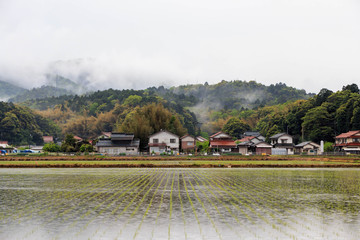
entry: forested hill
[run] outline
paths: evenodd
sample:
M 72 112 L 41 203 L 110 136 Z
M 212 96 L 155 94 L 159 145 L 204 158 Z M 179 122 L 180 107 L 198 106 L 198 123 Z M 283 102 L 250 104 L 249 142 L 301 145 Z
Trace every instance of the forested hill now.
M 149 88 L 157 93 L 161 96 L 169 100 L 179 101 L 180 102 L 187 106 L 200 105 L 197 107 L 214 110 L 229 109 L 234 109 L 238 110 L 244 108 L 248 108 L 250 109 L 262 106 L 280 104 L 292 100 L 307 99 L 315 94 L 310 94 L 305 91 L 290 87 L 283 83 L 272 84 L 268 86 L 252 81 L 242 81 L 238 80 L 234 81 L 226 81 L 224 80 L 216 84 L 210 85 L 208 84 L 184 85 L 167 89 L 163 87 L 155 88 Z
M 56 97 L 66 95 L 75 95 L 75 93 L 71 91 L 66 89 L 49 86 L 43 86 L 39 88 L 34 88 L 30 90 L 27 90 L 13 97 L 8 100 L 10 102 L 24 102 L 29 100 L 30 101 L 36 99 L 42 99 L 52 97 Z
M 193 134 L 198 134 L 199 121 L 201 122 L 204 131 L 210 133 L 219 129 L 230 115 L 238 114 L 242 111 L 250 108 L 286 102 L 291 100 L 304 99 L 308 98 L 312 95 L 307 93 L 303 90 L 298 90 L 281 83 L 273 85 L 267 86 L 255 82 L 233 81 L 229 82 L 224 81 L 213 85 L 206 84 L 181 86 L 168 89 L 161 87 L 156 88 L 154 87 L 143 90 L 116 90 L 112 89 L 90 93 L 83 95 L 53 97 L 26 101 L 21 104 L 31 108 L 40 110 L 42 114 L 57 122 L 62 128 L 64 133 L 68 132 L 85 137 L 92 137 L 104 131 L 118 130 L 126 114 L 130 113 L 131 108 L 142 107 L 154 103 L 160 103 L 178 118 L 188 133 Z M 89 123 L 92 121 L 97 126 L 95 130 L 90 127 L 82 129 L 79 119 L 83 119 L 84 115 Z M 111 115 L 112 120 L 102 125 L 99 121 L 105 114 Z
M 9 141 L 10 144 L 22 145 L 33 144 L 42 144 L 43 141 L 42 136 L 52 136 L 56 139 L 60 133 L 60 129 L 51 121 L 33 112 L 32 110 L 25 107 L 18 106 L 11 103 L 0 102 L 0 139 L 3 140 Z
M 135 133 L 136 137 L 142 138 L 142 144 L 146 144 L 148 136 L 161 129 L 165 129 L 180 135 L 187 133 L 196 134 L 197 130 L 197 121 L 195 115 L 181 105 L 175 102 L 166 100 L 150 90 L 119 90 L 110 89 L 103 91 L 98 91 L 90 94 L 84 95 L 52 97 L 50 98 L 27 101 L 22 104 L 38 110 L 39 114 L 54 121 L 61 127 L 63 134 L 71 133 L 80 137 L 90 139 L 100 135 L 102 131 L 119 131 Z
M 26 91 L 27 90 L 21 87 L 16 86 L 10 83 L 3 81 L 0 80 L 0 101 L 2 101 L 6 100 L 11 97 L 15 96 L 22 93 Z
M 356 84 L 352 84 L 343 87 L 342 91 L 333 92 L 327 89 L 323 89 L 315 96 L 307 100 L 299 100 L 282 104 L 260 108 L 253 110 L 242 111 L 231 118 L 227 116 L 225 122 L 229 122 L 225 129 L 229 129 L 234 132 L 235 126 L 229 126 L 231 122 L 228 121 L 234 117 L 247 125 L 249 129 L 258 130 L 262 134 L 268 138 L 277 133 L 286 132 L 295 137 L 295 142 L 310 140 L 318 143 L 322 140 L 334 142 L 334 137 L 342 133 L 352 130 L 360 130 L 360 98 L 359 89 Z M 222 122 L 221 117 L 214 122 Z

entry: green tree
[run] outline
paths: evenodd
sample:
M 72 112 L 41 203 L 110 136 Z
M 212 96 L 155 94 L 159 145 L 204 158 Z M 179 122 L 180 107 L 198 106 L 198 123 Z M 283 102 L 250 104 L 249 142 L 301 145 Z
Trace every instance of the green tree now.
M 125 99 L 124 104 L 124 105 L 128 105 L 129 106 L 134 107 L 138 105 L 139 105 L 142 100 L 142 97 L 137 95 L 130 95 L 129 97 Z
M 67 134 L 61 146 L 61 151 L 66 152 L 75 152 L 76 150 L 76 141 L 73 135 L 71 134 Z
M 92 145 L 88 144 L 83 144 L 82 146 L 81 144 L 80 151 L 81 152 L 93 152 L 94 150 Z
M 234 117 L 231 117 L 224 126 L 222 130 L 223 131 L 227 133 L 233 137 L 237 139 L 241 138 L 242 134 L 246 131 L 250 130 L 250 126 L 245 122 L 244 121 Z
M 303 119 L 303 123 L 302 125 L 305 137 L 310 140 L 316 142 L 320 142 L 321 140 L 330 141 L 332 140 L 334 136 L 334 132 L 332 127 L 332 120 L 330 115 L 328 112 L 326 107 L 322 105 L 322 106 L 317 107 L 310 110 L 306 114 Z
M 208 152 L 209 150 L 209 141 L 199 142 L 198 140 L 196 143 L 197 151 L 203 153 Z
M 334 150 L 333 143 L 331 142 L 325 142 L 324 145 L 324 152 L 333 152 Z
M 48 143 L 44 145 L 43 150 L 43 151 L 50 152 L 59 152 L 61 151 L 61 147 L 58 145 L 54 143 Z

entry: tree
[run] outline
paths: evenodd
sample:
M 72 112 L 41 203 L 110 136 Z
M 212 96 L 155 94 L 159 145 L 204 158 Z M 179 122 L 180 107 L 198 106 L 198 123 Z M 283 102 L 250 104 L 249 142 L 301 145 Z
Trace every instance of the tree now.
M 43 150 L 43 151 L 50 152 L 59 152 L 61 151 L 61 147 L 58 145 L 54 143 L 48 143 L 44 145 Z
M 315 105 L 318 106 L 319 106 L 328 99 L 329 96 L 333 93 L 332 91 L 325 88 L 323 88 L 323 90 L 322 88 L 315 98 Z
M 126 100 L 125 98 L 124 105 L 128 105 L 129 106 L 134 107 L 138 105 L 139 105 L 142 100 L 142 97 L 137 95 L 130 95 Z
M 324 152 L 333 152 L 334 150 L 333 143 L 331 142 L 325 142 L 324 145 Z
M 83 144 L 82 146 L 81 144 L 80 151 L 81 152 L 93 152 L 94 150 L 92 145 L 88 144 Z
M 197 151 L 202 153 L 207 152 L 208 152 L 209 148 L 209 141 L 199 142 L 198 140 L 196 143 Z
M 61 151 L 66 152 L 74 152 L 76 151 L 75 146 L 76 148 L 76 141 L 73 135 L 71 134 L 67 134 L 61 146 Z
M 152 134 L 161 130 L 167 130 L 179 136 L 183 136 L 186 132 L 180 120 L 178 115 L 173 113 L 169 110 L 164 107 L 161 103 L 154 103 L 141 107 L 137 107 L 132 111 L 127 114 L 124 120 L 120 119 L 118 125 L 117 130 L 122 132 L 129 133 L 133 133 L 136 137 L 140 139 L 140 143 L 142 148 L 146 146 L 148 141 L 148 137 Z
M 235 117 L 231 117 L 224 126 L 222 130 L 227 133 L 233 137 L 237 139 L 241 138 L 242 134 L 246 131 L 250 130 L 250 127 L 246 122 Z
M 317 107 L 310 110 L 306 114 L 303 119 L 303 123 L 302 125 L 305 137 L 310 140 L 316 142 L 320 142 L 321 140 L 325 140 L 330 141 L 333 139 L 334 133 L 332 126 L 332 122 L 330 114 L 328 112 L 326 107 L 322 105 L 322 106 Z
M 345 90 L 349 90 L 353 93 L 359 93 L 360 91 L 358 86 L 356 86 L 358 85 L 354 83 L 354 84 L 343 86 L 342 90 L 344 91 Z

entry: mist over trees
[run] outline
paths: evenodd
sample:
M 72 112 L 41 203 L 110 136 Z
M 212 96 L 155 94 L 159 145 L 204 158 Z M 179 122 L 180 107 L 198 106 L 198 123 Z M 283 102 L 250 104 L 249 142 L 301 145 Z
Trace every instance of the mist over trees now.
M 110 89 L 82 95 L 53 97 L 22 102 L 21 105 L 30 107 L 34 110 L 9 103 L 1 103 L 0 116 L 2 133 L 2 140 L 8 140 L 13 143 L 28 142 L 40 143 L 41 135 L 51 135 L 61 137 L 71 134 L 87 139 L 93 139 L 103 132 L 118 131 L 133 133 L 142 140 L 142 147 L 146 144 L 148 136 L 161 129 L 165 129 L 180 136 L 186 133 L 193 135 L 207 135 L 222 130 L 237 138 L 246 130 L 260 131 L 267 139 L 274 134 L 281 132 L 286 132 L 294 136 L 296 142 L 307 140 L 318 142 L 322 140 L 333 142 L 335 136 L 343 132 L 360 129 L 360 104 L 359 89 L 356 84 L 347 85 L 340 91 L 334 92 L 325 88 L 316 95 L 308 94 L 304 91 L 295 89 L 280 83 L 268 87 L 254 82 L 233 81 L 229 82 L 223 81 L 213 85 L 206 84 L 188 85 L 168 89 L 163 87 L 140 90 L 118 90 Z

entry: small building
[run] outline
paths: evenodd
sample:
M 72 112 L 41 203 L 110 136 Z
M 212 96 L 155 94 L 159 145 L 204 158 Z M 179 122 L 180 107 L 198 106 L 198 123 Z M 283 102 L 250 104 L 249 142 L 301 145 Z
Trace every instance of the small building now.
M 263 136 L 259 135 L 258 137 L 252 136 L 248 136 L 237 141 L 241 142 L 237 144 L 238 150 L 239 148 L 239 153 L 243 154 L 244 155 L 252 155 L 250 154 L 263 155 L 263 154 L 270 155 L 271 153 L 272 145 L 271 145 L 267 143 L 262 139 L 266 139 Z
M 139 153 L 140 140 L 134 138 L 134 134 L 118 133 L 111 133 L 111 137 L 109 138 L 103 139 L 99 139 L 95 146 L 98 152 L 100 153 L 112 155 L 123 155 L 121 154 L 130 155 L 138 155 Z
M 197 136 L 196 139 L 197 142 L 202 142 L 209 141 L 207 139 L 201 136 Z
M 43 136 L 43 140 L 44 144 L 50 143 L 54 142 L 53 136 Z
M 196 139 L 190 135 L 188 134 L 180 138 L 181 145 L 181 149 L 184 153 L 188 153 L 193 152 L 196 150 Z
M 360 154 L 360 130 L 355 130 L 357 131 L 350 131 L 346 133 L 343 133 L 335 137 L 335 146 L 334 144 L 335 149 L 339 151 L 343 151 L 347 153 L 358 154 Z
M 221 131 L 210 136 L 209 147 L 210 148 L 212 152 L 237 152 L 237 147 L 235 141 L 233 141 L 231 136 Z
M 278 133 L 280 134 L 276 134 L 270 137 L 271 145 L 273 146 L 272 153 L 274 155 L 290 155 L 294 154 L 294 150 L 293 137 L 290 135 L 286 133 Z
M 179 136 L 176 135 L 170 132 L 165 130 L 162 130 L 154 134 L 149 137 L 149 145 L 148 143 L 150 155 L 151 154 L 156 154 L 158 155 L 162 153 L 166 153 L 171 154 L 169 153 L 175 154 L 175 155 L 179 153 L 179 148 L 180 144 L 179 140 Z
M 75 135 L 73 138 L 78 142 L 84 141 L 82 140 L 84 139 L 80 137 Z
M 242 138 L 249 137 L 256 137 L 261 136 L 260 132 L 254 131 L 246 131 L 242 136 Z
M 97 139 L 110 139 L 111 137 L 111 132 L 102 132 L 100 136 L 97 137 Z
M 317 155 L 319 152 L 320 154 L 320 145 L 310 141 L 306 141 L 308 142 L 303 142 L 296 145 L 295 144 L 294 150 L 294 154 L 300 154 Z
M 14 148 L 8 145 L 8 141 L 0 141 L 0 154 L 3 155 L 10 153 L 12 153 L 14 149 Z

